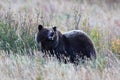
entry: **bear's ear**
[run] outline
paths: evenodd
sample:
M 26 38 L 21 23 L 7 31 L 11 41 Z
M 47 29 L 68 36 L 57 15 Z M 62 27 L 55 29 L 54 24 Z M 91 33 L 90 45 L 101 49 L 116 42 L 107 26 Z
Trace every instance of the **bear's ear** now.
M 57 31 L 57 27 L 55 25 L 52 29 L 55 31 Z
M 38 29 L 39 31 L 43 29 L 43 25 L 38 25 Z

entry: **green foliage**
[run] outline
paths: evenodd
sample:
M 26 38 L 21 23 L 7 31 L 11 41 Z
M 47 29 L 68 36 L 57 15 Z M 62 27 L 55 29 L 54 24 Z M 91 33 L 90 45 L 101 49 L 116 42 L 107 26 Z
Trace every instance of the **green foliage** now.
M 111 41 L 112 49 L 113 52 L 117 54 L 120 59 L 120 39 L 115 39 Z
M 8 24 L 4 24 L 0 23 L 0 49 L 3 50 L 4 50 L 9 52 L 10 50 L 15 51 L 16 45 L 15 47 L 15 42 L 18 38 L 18 36 L 17 36 L 14 28 L 9 26 Z
M 19 41 L 18 39 L 17 45 L 19 46 L 18 49 L 19 51 L 20 49 L 23 54 L 24 52 L 28 54 L 34 53 L 33 52 L 33 51 L 36 47 L 34 39 L 33 35 L 34 37 L 34 35 L 29 34 L 27 30 L 25 29 L 21 29 L 20 32 L 21 30 L 20 39 Z
M 41 76 L 39 76 L 35 79 L 38 80 L 42 80 Z
M 36 48 L 35 45 L 33 36 L 25 33 L 25 31 L 22 31 L 22 28 L 21 31 L 21 35 L 17 33 L 16 28 L 12 27 L 8 24 L 6 23 L 7 24 L 1 23 L 0 24 L 0 50 L 2 50 L 6 51 L 9 55 L 10 51 L 11 51 L 15 53 L 25 54 L 23 53 L 27 52 L 27 54 L 32 53 L 35 48 Z M 21 36 L 18 36 L 19 35 Z
M 103 71 L 106 67 L 107 63 L 106 58 L 99 55 L 98 56 L 96 61 L 96 65 L 97 69 L 100 69 L 98 70 Z
M 100 50 L 102 47 L 103 46 L 101 42 L 102 37 L 102 33 L 100 33 L 100 32 L 97 28 L 93 28 L 92 30 L 91 28 L 90 36 L 92 39 L 97 49 L 97 51 L 101 51 Z
M 93 30 L 92 28 L 90 35 L 93 40 L 97 46 L 98 44 L 99 46 L 100 34 L 98 30 L 94 28 Z

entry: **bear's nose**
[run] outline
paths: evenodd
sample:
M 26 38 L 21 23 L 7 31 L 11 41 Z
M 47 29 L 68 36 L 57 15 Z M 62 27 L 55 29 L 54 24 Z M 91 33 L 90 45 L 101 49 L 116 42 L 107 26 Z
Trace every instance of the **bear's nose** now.
M 53 40 L 53 37 L 51 36 L 48 37 L 49 40 Z

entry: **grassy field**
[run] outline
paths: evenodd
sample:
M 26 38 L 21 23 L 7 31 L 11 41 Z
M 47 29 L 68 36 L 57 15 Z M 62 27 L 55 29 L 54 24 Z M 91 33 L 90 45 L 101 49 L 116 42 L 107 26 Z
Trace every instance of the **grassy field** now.
M 99 0 L 101 1 L 95 0 L 4 0 L 0 0 L 0 80 L 120 80 L 120 14 L 120 1 L 118 0 Z M 59 30 L 63 33 L 67 31 L 75 29 L 79 29 L 84 31 L 90 36 L 94 43 L 97 51 L 97 58 L 95 62 L 89 61 L 84 64 L 80 64 L 76 67 L 72 64 L 68 64 L 60 63 L 54 58 L 48 58 L 46 59 L 42 57 L 42 55 L 44 53 L 38 52 L 34 39 L 34 36 L 37 31 L 37 27 L 39 23 L 47 27 L 50 27 L 57 26 Z

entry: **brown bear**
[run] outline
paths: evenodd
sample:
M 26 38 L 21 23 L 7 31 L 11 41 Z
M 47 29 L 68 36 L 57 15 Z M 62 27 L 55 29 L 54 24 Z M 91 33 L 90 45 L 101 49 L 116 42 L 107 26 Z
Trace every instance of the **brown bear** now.
M 81 60 L 84 60 L 85 58 L 94 59 L 96 58 L 96 51 L 94 47 L 94 45 L 92 41 L 86 33 L 80 30 L 74 30 L 67 32 L 63 34 L 58 30 L 57 29 L 56 27 L 52 27 L 51 29 L 47 28 L 44 28 L 43 25 L 39 25 L 38 28 L 38 33 L 36 35 L 35 41 L 36 39 L 36 41 L 39 45 L 42 52 L 53 56 L 56 56 L 59 61 L 63 61 L 62 60 L 66 63 L 67 62 L 77 63 Z

